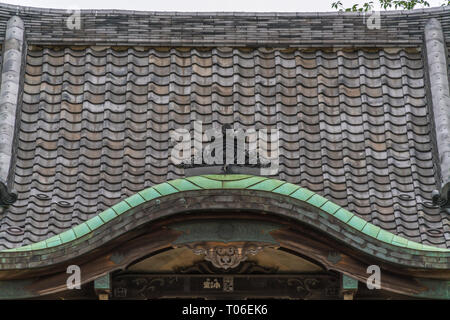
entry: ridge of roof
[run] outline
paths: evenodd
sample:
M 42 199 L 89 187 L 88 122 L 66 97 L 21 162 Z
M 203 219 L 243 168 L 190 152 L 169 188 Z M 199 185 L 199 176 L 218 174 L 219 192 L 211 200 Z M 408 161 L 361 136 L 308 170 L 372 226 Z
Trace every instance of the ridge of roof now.
M 209 16 L 214 15 L 253 16 L 257 15 L 262 16 L 294 16 L 303 15 L 307 16 L 328 15 L 345 15 L 360 16 L 364 15 L 364 12 L 356 11 L 347 12 L 341 11 L 174 11 L 152 10 L 113 9 L 103 9 L 77 8 L 77 10 L 94 13 L 109 13 L 132 14 L 140 14 L 171 15 L 175 16 L 180 15 L 198 16 L 205 15 Z M 1 7 L 10 10 L 16 10 L 16 12 L 26 12 L 35 11 L 43 13 L 49 13 L 53 12 L 58 13 L 67 12 L 67 10 L 75 10 L 72 8 L 61 8 L 41 7 L 17 5 L 5 3 L 1 3 Z M 405 15 L 438 12 L 446 11 L 449 6 L 435 6 L 437 7 L 423 8 L 417 8 L 410 10 L 389 10 L 381 11 L 382 14 L 391 15 L 397 15 L 400 13 Z
M 237 12 L 154 12 L 123 10 L 73 10 L 38 8 L 0 4 L 0 36 L 4 30 L 3 24 L 13 15 L 18 15 L 23 19 L 27 30 L 28 38 L 31 43 L 50 44 L 71 44 L 126 45 L 185 46 L 278 46 L 299 47 L 340 45 L 349 46 L 416 46 L 421 44 L 423 27 L 429 18 L 438 18 L 443 25 L 446 39 L 450 39 L 450 6 L 406 11 L 390 11 L 380 12 L 380 28 L 373 28 L 368 26 L 371 14 L 359 12 L 354 13 L 330 12 L 298 12 L 263 13 Z M 68 27 L 68 19 L 78 18 L 80 23 L 79 28 Z

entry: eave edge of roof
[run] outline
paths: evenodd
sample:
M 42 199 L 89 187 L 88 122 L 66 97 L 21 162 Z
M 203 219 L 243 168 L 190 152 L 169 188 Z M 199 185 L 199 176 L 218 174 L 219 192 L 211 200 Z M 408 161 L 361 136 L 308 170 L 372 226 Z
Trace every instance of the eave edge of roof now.
M 450 249 L 430 246 L 421 244 L 390 233 L 366 221 L 317 194 L 306 189 L 277 179 L 248 175 L 205 175 L 194 177 L 182 178 L 162 183 L 146 189 L 120 202 L 91 219 L 77 226 L 51 238 L 26 246 L 0 251 L 0 258 L 10 259 L 16 255 L 21 256 L 28 253 L 35 255 L 40 254 L 48 255 L 55 251 L 58 247 L 65 248 L 75 241 L 80 244 L 85 238 L 86 242 L 95 230 L 108 223 L 112 223 L 125 213 L 139 206 L 152 201 L 158 202 L 166 196 L 187 191 L 218 190 L 249 190 L 257 192 L 267 192 L 285 197 L 287 200 L 304 202 L 320 210 L 321 214 L 340 220 L 341 224 L 347 229 L 363 238 L 369 238 L 373 243 L 381 248 L 386 248 L 390 251 L 395 251 L 402 255 L 421 255 L 427 259 L 442 259 L 444 265 L 450 264 Z M 424 263 L 429 268 L 439 269 L 438 264 Z M 403 264 L 396 261 L 389 261 L 389 256 L 381 259 L 392 263 Z M 355 248 L 370 254 L 370 252 L 362 248 Z M 417 266 L 415 261 L 410 267 Z M 6 270 L 0 266 L 0 270 Z

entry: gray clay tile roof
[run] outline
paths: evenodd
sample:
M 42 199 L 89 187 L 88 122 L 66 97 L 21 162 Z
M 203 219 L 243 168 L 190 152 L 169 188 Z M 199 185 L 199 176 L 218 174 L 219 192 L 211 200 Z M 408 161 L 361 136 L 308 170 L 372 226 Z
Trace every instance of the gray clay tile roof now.
M 1 219 L 3 243 L 24 244 L 38 241 L 81 223 L 124 198 L 152 185 L 183 176 L 183 169 L 175 167 L 169 160 L 171 149 L 169 130 L 179 128 L 192 128 L 193 120 L 201 120 L 205 126 L 231 124 L 236 128 L 280 128 L 280 179 L 301 185 L 330 199 L 385 229 L 419 242 L 442 245 L 446 243 L 443 234 L 428 233 L 430 229 L 444 232 L 443 219 L 446 214 L 431 206 L 431 191 L 436 188 L 431 151 L 429 116 L 426 106 L 423 66 L 420 51 L 409 50 L 291 51 L 259 49 L 245 50 L 218 48 L 202 51 L 196 49 L 163 51 L 151 49 L 58 49 L 34 47 L 28 50 L 15 182 L 19 199 Z M 4 231 L 9 226 L 21 226 L 26 232 L 20 236 L 13 236 Z
M 79 46 L 77 42 L 55 40 L 59 46 L 48 45 L 44 32 L 30 27 L 32 10 L 21 9 L 32 39 L 27 48 L 14 183 L 19 199 L 0 215 L 0 249 L 15 247 L 43 240 L 86 221 L 124 198 L 153 185 L 184 176 L 184 170 L 169 161 L 172 148 L 169 131 L 178 128 L 193 129 L 194 120 L 202 121 L 205 129 L 230 123 L 235 128 L 278 128 L 280 132 L 280 168 L 277 178 L 303 186 L 331 200 L 377 226 L 414 241 L 450 248 L 450 225 L 447 212 L 432 203 L 432 191 L 439 188 L 436 176 L 437 161 L 434 148 L 423 55 L 421 44 L 422 31 L 403 36 L 410 41 L 393 49 L 384 37 L 385 46 L 350 48 L 346 46 L 298 48 L 280 44 L 279 48 L 267 48 L 263 45 L 244 48 L 223 45 L 178 47 L 118 46 Z M 446 39 L 450 34 L 450 21 L 441 19 Z M 9 227 L 20 227 L 24 233 L 9 233 Z M 11 13 L 8 5 L 0 13 L 0 18 Z M 194 23 L 197 18 L 180 15 Z M 153 15 L 154 20 L 165 16 Z M 182 19 L 174 14 L 171 19 Z

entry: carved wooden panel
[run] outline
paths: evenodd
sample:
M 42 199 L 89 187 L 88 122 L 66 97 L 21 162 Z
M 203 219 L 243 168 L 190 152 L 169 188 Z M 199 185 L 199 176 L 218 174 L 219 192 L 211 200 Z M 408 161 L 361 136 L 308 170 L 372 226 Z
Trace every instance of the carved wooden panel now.
M 226 270 L 237 267 L 240 263 L 246 260 L 249 255 L 255 255 L 263 249 L 268 244 L 261 244 L 248 242 L 240 244 L 221 244 L 209 243 L 187 244 L 188 247 L 192 249 L 195 254 L 200 255 L 204 255 L 204 260 L 211 262 L 213 266 Z
M 339 284 L 338 277 L 332 274 L 276 275 L 252 275 L 222 274 L 200 275 L 160 275 L 138 274 L 124 274 L 113 277 L 113 299 L 144 299 L 167 298 L 252 298 L 278 298 L 301 299 L 339 299 Z

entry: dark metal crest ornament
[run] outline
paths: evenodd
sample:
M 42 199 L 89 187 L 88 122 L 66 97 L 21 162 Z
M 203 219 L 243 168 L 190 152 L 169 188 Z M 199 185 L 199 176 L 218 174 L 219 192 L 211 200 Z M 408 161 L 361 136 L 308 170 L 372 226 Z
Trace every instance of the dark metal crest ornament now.
M 246 147 L 247 143 L 239 143 L 239 131 L 234 131 L 231 125 L 227 124 L 222 126 L 221 131 L 221 141 L 212 140 L 206 148 L 213 146 L 212 156 L 220 161 L 212 163 L 214 164 L 207 163 L 198 157 L 198 153 L 191 156 L 190 159 L 184 161 L 177 167 L 185 168 L 185 176 L 193 176 L 205 174 L 244 174 L 261 175 L 261 168 L 270 168 L 270 161 L 261 161 L 261 157 L 258 154 L 257 149 L 251 149 Z M 220 152 L 220 154 L 215 154 L 215 152 Z

